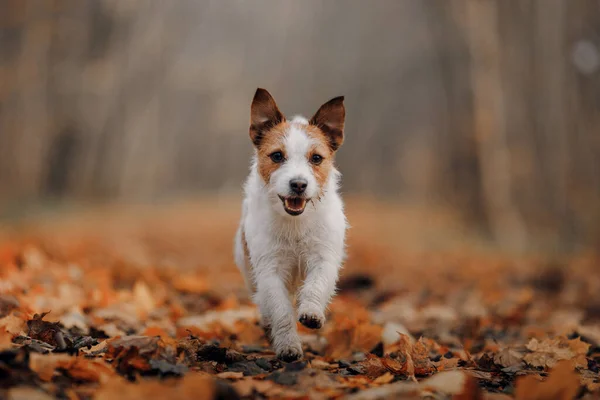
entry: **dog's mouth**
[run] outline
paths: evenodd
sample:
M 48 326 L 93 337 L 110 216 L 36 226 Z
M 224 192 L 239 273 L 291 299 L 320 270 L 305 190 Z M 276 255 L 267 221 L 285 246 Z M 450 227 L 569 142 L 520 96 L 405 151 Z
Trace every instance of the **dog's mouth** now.
M 302 214 L 304 211 L 307 203 L 307 199 L 302 197 L 287 197 L 279 196 L 283 204 L 284 209 L 289 215 L 296 216 Z

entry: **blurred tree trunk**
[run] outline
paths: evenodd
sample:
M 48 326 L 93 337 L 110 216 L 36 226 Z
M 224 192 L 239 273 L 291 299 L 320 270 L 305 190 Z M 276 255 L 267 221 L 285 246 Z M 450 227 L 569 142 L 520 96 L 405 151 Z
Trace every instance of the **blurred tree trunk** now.
M 482 181 L 483 196 L 491 229 L 494 236 L 502 245 L 521 250 L 526 243 L 527 235 L 526 227 L 519 210 L 513 199 L 513 184 L 511 172 L 511 156 L 504 117 L 505 98 L 500 67 L 501 40 L 498 25 L 498 4 L 493 1 L 474 1 L 467 1 L 466 16 L 467 39 L 471 56 L 471 75 L 474 101 L 473 101 L 476 138 Z
M 4 190 L 16 187 L 27 196 L 36 196 L 41 182 L 41 171 L 45 166 L 45 152 L 49 138 L 48 133 L 51 127 L 51 115 L 48 108 L 48 73 L 47 64 L 52 34 L 52 23 L 47 17 L 53 11 L 52 2 L 42 2 L 35 6 L 15 0 L 10 0 L 2 5 L 1 17 L 3 33 L 7 32 L 10 50 L 7 58 L 2 60 L 2 79 L 5 95 L 0 110 L 0 172 L 0 178 L 4 184 Z
M 430 25 L 434 36 L 437 56 L 436 63 L 443 85 L 444 107 L 442 111 L 444 122 L 439 133 L 439 139 L 435 143 L 439 174 L 436 183 L 439 197 L 445 199 L 462 214 L 464 220 L 471 225 L 475 224 L 480 226 L 484 232 L 489 233 L 485 202 L 482 193 L 482 181 L 473 121 L 473 98 L 470 88 L 471 76 L 467 38 L 468 32 L 464 29 L 466 4 L 460 1 L 430 1 L 426 3 L 430 18 Z
M 566 1 L 566 36 L 565 41 L 568 45 L 565 53 L 569 67 L 566 76 L 568 87 L 566 91 L 567 102 L 565 110 L 568 116 L 568 130 L 565 140 L 568 146 L 568 178 L 566 196 L 571 211 L 562 224 L 566 232 L 572 236 L 574 242 L 583 236 L 600 245 L 600 4 L 595 0 Z

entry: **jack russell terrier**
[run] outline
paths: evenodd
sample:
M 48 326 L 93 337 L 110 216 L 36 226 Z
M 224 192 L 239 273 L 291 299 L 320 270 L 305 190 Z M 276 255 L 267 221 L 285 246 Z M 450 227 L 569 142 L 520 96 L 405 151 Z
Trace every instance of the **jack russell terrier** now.
M 252 101 L 249 134 L 255 149 L 250 172 L 245 184 L 241 221 L 235 237 L 235 261 L 243 276 L 247 287 L 259 309 L 262 324 L 278 357 L 286 362 L 302 358 L 303 352 L 295 320 L 312 329 L 319 329 L 324 325 L 326 307 L 334 294 L 340 268 L 345 257 L 345 236 L 348 225 L 338 190 L 340 175 L 334 164 L 335 153 L 343 143 L 345 114 L 344 97 L 337 97 L 322 105 L 310 120 L 300 117 L 287 120 L 268 91 L 258 88 Z

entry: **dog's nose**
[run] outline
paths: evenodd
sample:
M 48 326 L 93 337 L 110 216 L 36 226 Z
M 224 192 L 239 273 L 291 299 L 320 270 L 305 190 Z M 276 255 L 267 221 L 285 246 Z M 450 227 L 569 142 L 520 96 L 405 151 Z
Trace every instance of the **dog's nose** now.
M 295 193 L 299 195 L 303 193 L 306 189 L 307 185 L 307 180 L 299 178 L 295 179 L 290 180 L 290 184 L 291 190 Z

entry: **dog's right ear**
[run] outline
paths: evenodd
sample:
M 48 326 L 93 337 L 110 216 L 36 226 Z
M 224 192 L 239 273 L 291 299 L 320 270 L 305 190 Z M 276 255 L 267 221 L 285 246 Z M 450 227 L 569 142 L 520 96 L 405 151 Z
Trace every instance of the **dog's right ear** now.
M 255 146 L 259 145 L 267 131 L 276 125 L 285 121 L 285 117 L 278 108 L 276 102 L 267 90 L 260 88 L 258 88 L 255 93 L 251 107 L 251 118 L 249 132 L 250 137 Z

